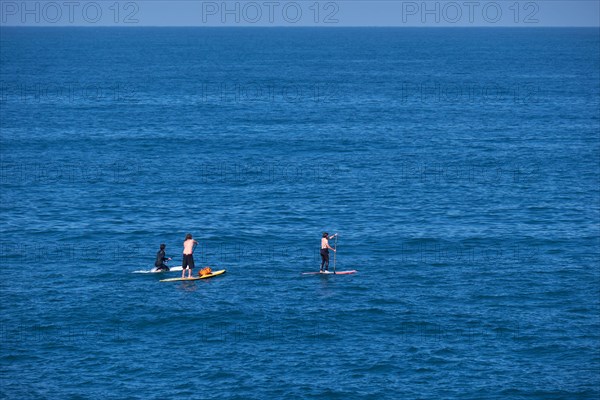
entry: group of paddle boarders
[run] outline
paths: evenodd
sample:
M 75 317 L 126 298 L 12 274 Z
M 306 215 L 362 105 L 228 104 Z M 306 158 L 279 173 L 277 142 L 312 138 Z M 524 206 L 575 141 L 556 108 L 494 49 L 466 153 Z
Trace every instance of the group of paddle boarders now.
M 193 256 L 194 249 L 198 242 L 192 238 L 192 234 L 188 233 L 184 239 L 183 246 L 182 274 L 181 279 L 185 278 L 185 274 L 187 270 L 188 278 L 192 277 L 192 271 L 195 266 Z M 329 244 L 329 240 L 337 236 L 337 233 L 330 236 L 327 232 L 323 232 L 321 240 L 320 253 L 321 259 L 320 272 L 329 272 L 329 249 L 336 253 L 336 249 L 331 247 Z M 159 251 L 156 253 L 155 267 L 157 271 L 169 271 L 169 267 L 166 265 L 166 261 L 170 261 L 171 258 L 166 257 L 166 245 L 161 243 Z
M 193 239 L 192 234 L 188 233 L 185 238 L 183 245 L 182 275 L 182 280 L 185 276 L 186 270 L 188 273 L 188 278 L 191 278 L 192 271 L 195 266 L 193 256 L 193 254 L 195 247 L 198 243 L 197 241 Z M 167 258 L 165 252 L 166 244 L 161 244 L 156 256 L 155 267 L 157 271 L 169 271 L 169 267 L 166 265 L 166 261 L 172 260 L 171 258 Z

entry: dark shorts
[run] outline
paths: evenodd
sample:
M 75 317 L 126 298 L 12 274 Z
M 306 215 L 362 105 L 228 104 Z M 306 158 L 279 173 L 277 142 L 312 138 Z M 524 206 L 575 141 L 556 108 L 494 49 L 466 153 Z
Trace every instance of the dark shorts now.
M 194 262 L 193 256 L 192 254 L 188 255 L 184 254 L 183 256 L 182 267 L 184 270 L 188 267 L 190 268 L 188 269 L 193 269 L 195 267 Z
M 329 250 L 327 249 L 321 249 L 320 252 L 321 258 L 328 261 L 329 259 Z

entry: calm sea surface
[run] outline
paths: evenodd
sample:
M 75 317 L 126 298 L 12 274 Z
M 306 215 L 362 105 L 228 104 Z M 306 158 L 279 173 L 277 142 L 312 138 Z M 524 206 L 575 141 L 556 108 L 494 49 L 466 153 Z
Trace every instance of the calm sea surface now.
M 596 29 L 150 29 L 4 28 L 0 30 L 0 162 L 2 278 L 0 282 L 0 398 L 7 399 L 426 399 L 597 399 L 600 394 L 600 117 L 600 38 Z M 207 281 L 162 284 L 159 279 L 178 276 L 132 272 L 150 270 L 160 243 L 165 243 L 175 266 L 181 263 L 182 240 L 189 231 L 200 243 L 195 255 L 197 265 L 227 270 L 227 274 Z M 354 276 L 302 276 L 300 272 L 317 270 L 321 232 L 339 232 L 336 270 L 358 269 Z

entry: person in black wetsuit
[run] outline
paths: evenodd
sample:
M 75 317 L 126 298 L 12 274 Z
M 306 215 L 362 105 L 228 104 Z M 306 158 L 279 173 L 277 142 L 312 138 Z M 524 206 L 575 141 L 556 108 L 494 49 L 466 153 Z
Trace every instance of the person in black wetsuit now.
M 165 244 L 161 244 L 160 249 L 157 253 L 155 262 L 155 266 L 157 270 L 162 271 L 169 271 L 169 267 L 165 264 L 165 261 L 167 261 L 171 260 L 171 258 L 167 258 L 165 254 L 165 250 L 166 246 Z

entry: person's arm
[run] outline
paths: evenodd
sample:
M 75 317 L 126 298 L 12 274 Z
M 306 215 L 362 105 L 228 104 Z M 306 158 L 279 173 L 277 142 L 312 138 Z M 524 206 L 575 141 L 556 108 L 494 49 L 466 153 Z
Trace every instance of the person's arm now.
M 328 240 L 329 239 L 331 239 L 337 236 L 338 235 L 336 232 L 336 234 L 329 236 Z
M 335 253 L 336 249 L 331 247 L 331 245 L 330 247 L 328 243 L 327 246 L 329 249 L 334 251 Z

